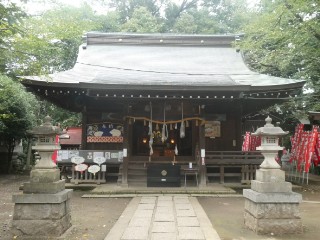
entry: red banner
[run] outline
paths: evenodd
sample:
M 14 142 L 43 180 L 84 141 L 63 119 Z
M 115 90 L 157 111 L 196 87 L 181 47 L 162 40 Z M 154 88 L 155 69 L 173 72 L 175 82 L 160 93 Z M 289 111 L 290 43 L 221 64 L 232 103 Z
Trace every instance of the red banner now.
M 261 137 L 259 136 L 252 136 L 250 132 L 246 132 L 246 136 L 245 134 L 242 147 L 242 151 L 256 151 L 256 148 L 259 146 L 261 146 Z

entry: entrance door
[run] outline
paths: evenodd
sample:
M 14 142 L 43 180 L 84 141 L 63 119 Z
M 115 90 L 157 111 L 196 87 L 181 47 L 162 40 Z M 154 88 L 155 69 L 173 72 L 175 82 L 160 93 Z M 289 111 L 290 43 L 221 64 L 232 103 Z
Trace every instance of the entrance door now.
M 192 125 L 191 121 L 186 125 L 185 132 L 185 137 L 180 139 L 180 127 L 181 123 L 177 123 L 167 124 L 168 134 L 168 138 L 164 141 L 162 141 L 162 125 L 160 124 L 153 123 L 153 156 L 160 156 L 173 157 L 175 153 L 175 148 L 177 147 L 179 157 L 180 156 L 192 156 Z M 150 135 L 148 135 L 149 129 L 148 125 L 143 121 L 135 121 L 133 124 L 133 135 L 132 142 L 133 150 L 132 148 L 133 155 L 140 156 L 148 156 L 150 149 L 149 147 Z

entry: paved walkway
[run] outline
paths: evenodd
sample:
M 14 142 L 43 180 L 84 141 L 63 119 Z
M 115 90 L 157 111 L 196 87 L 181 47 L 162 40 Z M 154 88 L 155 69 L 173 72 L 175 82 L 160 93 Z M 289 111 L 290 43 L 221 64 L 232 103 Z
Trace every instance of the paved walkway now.
M 177 195 L 175 196 L 145 196 L 133 198 L 114 226 L 106 237 L 105 240 L 169 240 L 221 240 L 198 201 L 195 197 Z

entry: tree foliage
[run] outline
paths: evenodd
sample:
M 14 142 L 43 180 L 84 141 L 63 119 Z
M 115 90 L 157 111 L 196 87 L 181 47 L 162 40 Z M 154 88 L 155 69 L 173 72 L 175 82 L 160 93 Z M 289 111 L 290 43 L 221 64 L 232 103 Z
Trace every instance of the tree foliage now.
M 1 0 L 0 3 L 0 72 L 5 72 L 6 70 L 7 55 L 11 50 L 11 39 L 14 35 L 22 32 L 20 25 L 26 15 L 17 5 L 11 2 L 3 1 Z
M 305 79 L 307 83 L 308 93 L 303 95 L 302 101 L 296 102 L 290 107 L 286 105 L 285 110 L 280 112 L 296 115 L 299 109 L 301 113 L 308 111 L 306 110 L 320 111 L 320 105 L 318 102 L 320 90 L 319 80 L 320 74 L 319 61 L 320 63 L 320 21 L 319 2 L 315 0 L 306 1 L 290 0 L 282 1 L 278 0 L 276 1 L 263 1 L 259 7 L 255 18 L 244 30 L 246 34 L 243 42 L 241 46 L 247 61 L 252 68 L 262 73 L 287 78 Z
M 135 9 L 133 13 L 131 18 L 125 23 L 122 26 L 121 30 L 125 32 L 129 32 L 150 33 L 159 32 L 161 28 L 161 26 L 158 22 L 156 17 L 151 14 L 145 7 L 140 7 L 136 9 Z
M 66 70 L 72 68 L 75 62 L 79 46 L 82 42 L 82 35 L 89 30 L 100 30 L 102 25 L 101 22 L 96 19 L 93 10 L 85 4 L 78 8 L 62 6 L 58 9 L 48 11 L 39 17 L 31 17 L 25 20 L 23 24 L 24 32 L 19 34 L 14 35 L 11 54 L 7 66 L 11 74 L 16 75 L 34 75 L 51 73 Z
M 33 125 L 37 123 L 38 115 L 39 104 L 35 97 L 30 93 L 26 92 L 22 85 L 5 76 L 1 75 L 0 76 L 0 137 L 2 141 L 4 141 L 8 151 L 8 160 L 7 158 L 8 173 L 11 169 L 11 161 L 14 148 L 17 142 L 26 136 L 26 130 L 30 129 Z

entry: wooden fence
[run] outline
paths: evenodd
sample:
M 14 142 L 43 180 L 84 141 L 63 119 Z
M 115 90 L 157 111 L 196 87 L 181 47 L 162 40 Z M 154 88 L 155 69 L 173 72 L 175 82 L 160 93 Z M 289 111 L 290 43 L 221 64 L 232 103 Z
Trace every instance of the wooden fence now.
M 263 157 L 260 152 L 255 152 L 227 151 L 206 151 L 206 159 L 207 175 L 208 181 L 212 178 L 218 178 L 220 183 L 224 183 L 229 178 L 237 178 L 243 184 L 250 184 L 250 181 L 255 179 L 255 171 L 263 161 Z

